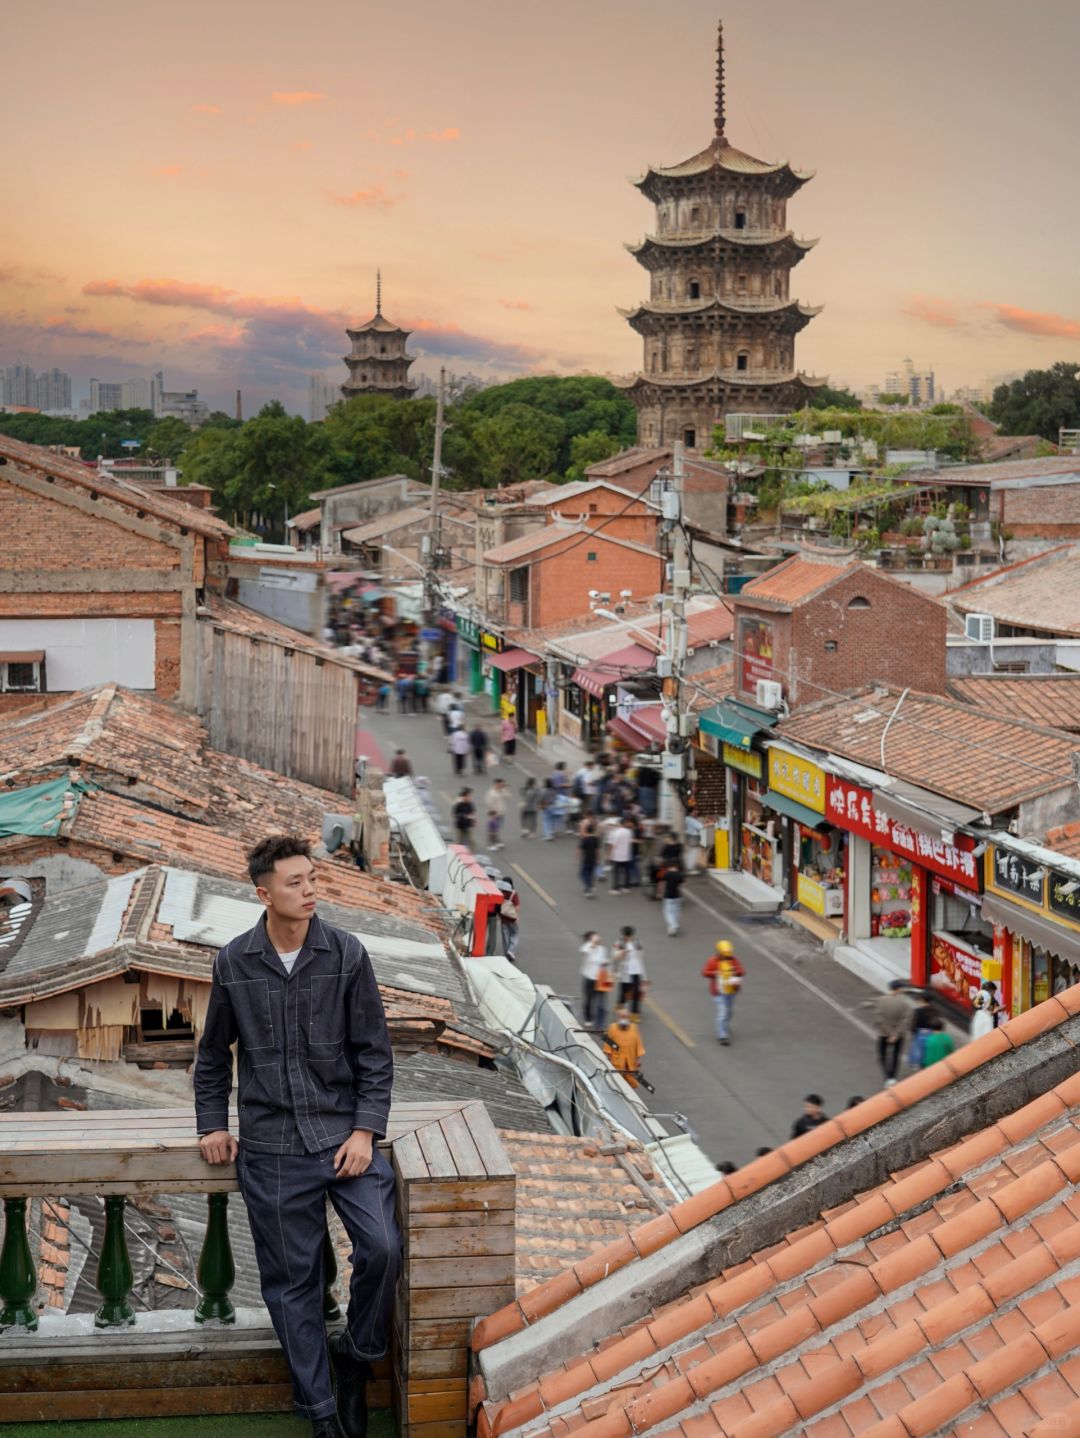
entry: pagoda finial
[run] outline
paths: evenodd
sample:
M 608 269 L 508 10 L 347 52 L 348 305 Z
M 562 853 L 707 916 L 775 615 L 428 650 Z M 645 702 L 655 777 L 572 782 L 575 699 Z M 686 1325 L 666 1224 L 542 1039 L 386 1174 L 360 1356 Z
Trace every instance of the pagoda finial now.
M 717 138 L 723 138 L 725 130 L 725 93 L 723 39 L 723 26 L 721 20 L 718 24 L 716 73 L 716 94 L 715 131 Z
M 381 268 L 377 273 L 376 302 L 376 316 L 381 315 Z

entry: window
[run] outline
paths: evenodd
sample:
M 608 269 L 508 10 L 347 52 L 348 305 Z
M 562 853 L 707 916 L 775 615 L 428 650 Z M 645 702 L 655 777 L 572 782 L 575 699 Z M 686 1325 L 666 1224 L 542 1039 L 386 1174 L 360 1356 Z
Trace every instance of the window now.
M 588 507 L 588 512 L 592 515 L 597 514 L 598 510 L 598 505 L 595 503 L 590 503 Z
M 509 597 L 511 602 L 524 604 L 528 602 L 529 578 L 529 572 L 527 567 L 520 567 L 510 571 Z
M 746 295 L 748 292 L 748 282 L 746 274 L 741 274 L 737 276 L 736 287 L 736 293 L 740 295 Z
M 736 369 L 739 371 L 746 371 L 749 367 L 749 352 L 742 350 L 737 353 L 736 358 Z
M 688 283 L 688 297 L 692 300 L 697 300 L 701 298 L 700 289 L 700 285 L 699 281 L 695 279 L 691 279 Z
M 696 448 L 696 430 L 692 428 L 688 428 L 684 430 L 683 439 L 684 446 L 689 449 Z
M 871 608 L 869 600 L 862 596 L 854 596 L 848 603 L 847 610 L 865 610 Z
M 739 230 L 746 228 L 747 222 L 747 217 L 745 209 L 737 209 L 735 212 L 735 228 Z
M 824 648 L 826 652 L 836 652 L 839 643 L 834 639 L 824 641 Z
M 595 562 L 598 556 L 596 551 L 587 551 L 586 558 L 587 562 Z
M 690 222 L 693 226 L 700 222 L 700 208 L 697 206 L 693 206 L 690 211 Z
M 43 652 L 35 652 L 0 654 L 0 692 L 9 693 L 28 693 L 45 692 L 45 665 Z

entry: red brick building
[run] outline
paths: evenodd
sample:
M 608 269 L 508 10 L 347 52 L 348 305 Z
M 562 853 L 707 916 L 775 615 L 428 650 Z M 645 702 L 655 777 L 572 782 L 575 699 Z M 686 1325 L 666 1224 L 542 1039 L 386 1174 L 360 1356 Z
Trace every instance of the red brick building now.
M 820 701 L 830 692 L 845 692 L 877 680 L 934 695 L 946 692 L 946 611 L 937 601 L 859 562 L 804 550 L 748 585 L 734 601 L 736 654 L 735 694 L 754 702 L 759 681 L 775 681 L 791 709 Z

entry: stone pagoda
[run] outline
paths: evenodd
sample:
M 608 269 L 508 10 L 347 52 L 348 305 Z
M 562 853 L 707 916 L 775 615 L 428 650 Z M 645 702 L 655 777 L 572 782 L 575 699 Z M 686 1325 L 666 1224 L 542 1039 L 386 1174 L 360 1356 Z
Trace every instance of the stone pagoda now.
M 790 297 L 790 271 L 817 242 L 797 239 L 787 227 L 786 203 L 812 175 L 784 163 L 769 164 L 732 147 L 726 136 L 722 25 L 717 48 L 715 135 L 708 147 L 688 160 L 668 168 L 652 167 L 634 183 L 656 207 L 655 232 L 628 248 L 650 275 L 650 298 L 623 314 L 644 342 L 643 369 L 621 384 L 638 409 L 638 443 L 658 447 L 681 439 L 689 451 L 703 451 L 711 444 L 714 427 L 729 412 L 782 413 L 801 408 L 821 381 L 802 375 L 795 367 L 795 336 L 819 311 Z
M 358 395 L 373 394 L 401 400 L 411 398 L 417 387 L 408 377 L 408 370 L 415 357 L 406 351 L 406 342 L 410 333 L 394 325 L 383 316 L 381 310 L 381 271 L 377 276 L 375 316 L 363 325 L 346 331 L 353 351 L 343 358 L 351 377 L 340 387 L 343 397 L 348 400 Z

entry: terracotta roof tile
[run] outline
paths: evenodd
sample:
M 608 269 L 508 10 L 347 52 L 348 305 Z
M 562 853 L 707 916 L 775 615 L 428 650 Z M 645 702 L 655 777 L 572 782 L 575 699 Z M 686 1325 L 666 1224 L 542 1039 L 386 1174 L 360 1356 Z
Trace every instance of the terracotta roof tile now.
M 848 574 L 861 568 L 861 563 L 824 558 L 814 559 L 796 554 L 743 587 L 739 597 L 752 603 L 764 602 L 786 608 L 795 607 Z
M 1080 729 L 1080 674 L 978 675 L 949 678 L 946 689 L 954 698 L 1003 717 L 1023 718 L 1037 725 L 1075 731 Z

